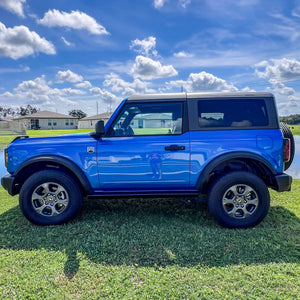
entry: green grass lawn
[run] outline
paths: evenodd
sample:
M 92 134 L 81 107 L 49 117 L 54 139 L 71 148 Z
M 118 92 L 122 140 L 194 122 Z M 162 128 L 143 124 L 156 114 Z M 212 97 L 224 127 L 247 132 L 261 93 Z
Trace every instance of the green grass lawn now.
M 209 215 L 206 205 L 202 204 L 188 206 L 175 199 L 113 200 L 85 200 L 79 216 L 73 222 L 60 226 L 41 227 L 29 223 L 20 212 L 17 197 L 11 197 L 0 187 L 0 299 L 7 299 L 125 299 L 299 299 L 300 291 L 300 180 L 295 180 L 292 193 L 271 193 L 271 207 L 269 213 L 263 222 L 254 228 L 245 230 L 232 230 L 221 228 Z
M 26 136 L 27 135 L 30 137 L 37 137 L 52 136 L 56 136 L 65 134 L 82 133 L 94 131 L 91 129 L 75 129 L 71 130 L 27 130 Z M 20 135 L 5 135 L 1 136 L 0 134 L 0 148 L 1 146 L 3 147 L 7 145 L 14 139 Z
M 291 130 L 294 135 L 300 135 L 300 125 L 289 125 L 289 126 Z

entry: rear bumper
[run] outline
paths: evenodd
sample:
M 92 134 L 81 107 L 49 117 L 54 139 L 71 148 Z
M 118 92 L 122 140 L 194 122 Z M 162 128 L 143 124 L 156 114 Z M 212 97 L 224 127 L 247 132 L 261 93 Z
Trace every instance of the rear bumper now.
M 284 173 L 275 176 L 275 180 L 276 184 L 273 188 L 277 191 L 280 192 L 289 191 L 291 190 L 292 178 L 292 177 Z
M 8 193 L 13 196 L 19 193 L 19 186 L 17 182 L 16 183 L 16 178 L 14 176 L 7 174 L 7 175 L 1 178 L 1 184 L 5 190 L 7 190 Z

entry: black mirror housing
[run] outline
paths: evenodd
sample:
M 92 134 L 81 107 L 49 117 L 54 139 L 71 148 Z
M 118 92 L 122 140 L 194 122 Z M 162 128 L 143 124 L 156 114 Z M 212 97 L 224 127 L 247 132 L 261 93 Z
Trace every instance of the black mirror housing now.
M 105 132 L 104 122 L 103 120 L 99 120 L 96 124 L 95 127 L 95 131 L 96 135 L 103 135 Z

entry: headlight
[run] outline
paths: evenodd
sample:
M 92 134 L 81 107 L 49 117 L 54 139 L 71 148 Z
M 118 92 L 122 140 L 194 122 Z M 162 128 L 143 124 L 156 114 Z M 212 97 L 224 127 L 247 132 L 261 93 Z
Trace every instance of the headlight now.
M 8 165 L 8 152 L 7 147 L 4 151 L 4 154 L 5 158 L 4 156 L 5 160 L 5 166 L 7 169 Z

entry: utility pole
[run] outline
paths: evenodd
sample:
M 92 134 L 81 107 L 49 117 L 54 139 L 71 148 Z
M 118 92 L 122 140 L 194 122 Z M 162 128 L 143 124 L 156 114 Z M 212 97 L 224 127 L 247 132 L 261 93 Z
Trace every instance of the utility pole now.
M 98 116 L 98 101 L 96 101 L 97 114 Z

